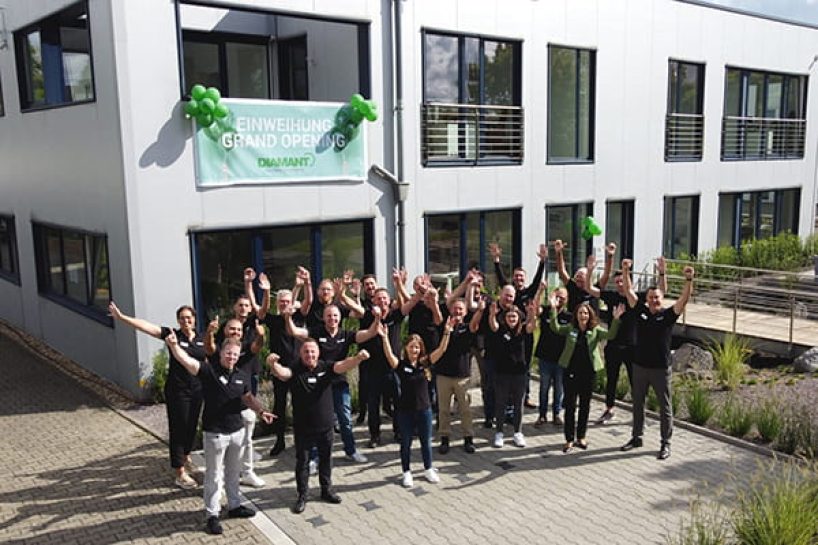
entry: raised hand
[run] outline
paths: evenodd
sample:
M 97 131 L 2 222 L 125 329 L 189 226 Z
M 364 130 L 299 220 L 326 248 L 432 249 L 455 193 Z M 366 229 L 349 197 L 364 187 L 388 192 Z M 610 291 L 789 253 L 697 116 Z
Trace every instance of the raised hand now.
M 349 287 L 352 283 L 355 277 L 355 275 L 354 270 L 350 269 L 346 269 L 343 273 L 342 279 L 345 286 Z
M 382 317 L 382 313 L 381 308 L 377 306 L 373 306 L 371 310 L 371 312 L 376 319 L 380 319 Z
M 621 263 L 621 267 L 623 271 L 630 271 L 631 268 L 633 264 L 633 260 L 625 258 L 627 259 L 623 259 Z
M 695 271 L 693 267 L 689 265 L 688 265 L 684 267 L 683 272 L 685 279 L 689 281 L 692 281 L 695 275 Z
M 211 334 L 215 334 L 218 330 L 219 326 L 219 317 L 220 316 L 216 315 L 215 316 L 208 324 L 207 329 L 207 333 Z
M 340 294 L 344 293 L 345 287 L 345 285 L 342 278 L 334 278 L 332 281 L 333 287 L 335 291 L 335 293 L 340 295 Z
M 496 301 L 492 302 L 489 308 L 489 311 L 491 316 L 495 316 L 497 315 L 499 311 L 499 307 Z M 485 301 L 480 301 L 484 304 L 485 304 Z
M 302 266 L 298 266 L 297 271 L 297 275 L 301 277 L 303 280 L 305 284 L 310 284 L 311 280 L 310 271 Z
M 360 296 L 361 288 L 361 283 L 359 279 L 354 277 L 349 288 L 350 293 L 351 293 L 356 297 Z
M 615 254 L 617 249 L 617 245 L 613 242 L 609 242 L 606 247 L 606 252 L 608 256 L 612 258 Z
M 586 268 L 588 269 L 589 273 L 593 272 L 596 267 L 596 265 L 597 261 L 595 253 L 590 253 L 586 258 Z
M 378 327 L 378 331 L 377 329 L 378 334 L 382 337 L 387 337 L 389 332 L 388 327 L 384 324 L 381 323 Z
M 665 274 L 667 265 L 666 262 L 666 258 L 663 256 L 659 256 L 656 261 L 657 267 L 658 272 L 661 274 Z
M 178 344 L 178 340 L 174 332 L 172 330 L 169 335 L 165 338 L 165 343 L 170 347 L 174 346 Z
M 620 319 L 625 312 L 625 305 L 621 303 L 620 302 L 613 310 L 612 315 L 614 319 Z
M 370 358 L 370 354 L 369 353 L 366 349 L 361 349 L 356 355 L 361 362 Z
M 119 320 L 122 318 L 122 314 L 120 310 L 114 302 L 112 299 L 109 303 L 108 308 L 109 314 L 115 319 Z
M 501 257 L 502 253 L 502 248 L 496 243 L 489 243 L 488 247 L 490 252 L 492 256 L 495 261 L 499 261 Z
M 244 269 L 243 274 L 243 279 L 245 283 L 251 282 L 256 279 L 256 274 L 253 268 L 252 267 L 248 267 Z
M 263 291 L 268 291 L 272 288 L 271 287 L 269 280 L 266 274 L 265 273 L 261 273 L 258 277 L 259 281 L 259 288 Z
M 454 316 L 450 316 L 447 320 L 443 330 L 446 332 L 451 333 L 456 325 L 457 325 L 458 321 Z
M 264 337 L 266 333 L 266 331 L 264 325 L 260 322 L 256 322 L 255 330 L 257 335 L 260 337 Z
M 538 247 L 537 255 L 542 262 L 548 258 L 548 245 L 545 243 L 541 243 Z
M 554 248 L 555 251 L 559 253 L 563 251 L 564 245 L 562 240 L 560 239 L 556 239 L 553 244 Z

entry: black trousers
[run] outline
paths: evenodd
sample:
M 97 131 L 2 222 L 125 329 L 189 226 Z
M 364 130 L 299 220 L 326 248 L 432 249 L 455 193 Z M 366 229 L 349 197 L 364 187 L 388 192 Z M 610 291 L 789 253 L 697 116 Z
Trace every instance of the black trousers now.
M 289 383 L 285 382 L 273 377 L 274 403 L 273 412 L 277 418 L 274 422 L 273 426 L 273 430 L 278 439 L 282 439 L 285 433 L 286 427 L 286 415 L 287 394 L 289 391 Z
M 628 377 L 629 383 L 633 387 L 633 369 L 632 364 L 635 351 L 635 347 L 627 345 L 610 343 L 606 345 L 604 352 L 605 357 L 606 379 L 606 407 L 613 407 L 615 403 L 616 388 L 618 384 L 620 369 L 624 363 Z
M 576 369 L 569 367 L 563 374 L 564 395 L 563 406 L 565 410 L 564 427 L 564 435 L 567 442 L 573 442 L 575 438 L 582 439 L 586 437 L 592 393 L 594 374 L 592 368 L 584 369 Z M 577 399 L 579 407 L 579 413 L 578 418 L 576 417 Z
M 331 480 L 332 462 L 331 453 L 333 441 L 333 428 L 317 432 L 300 432 L 296 429 L 295 438 L 296 462 L 295 472 L 297 491 L 299 495 L 306 495 L 308 490 L 309 468 L 310 449 L 316 448 L 318 453 L 318 463 L 319 481 L 322 491 L 331 488 Z
M 183 467 L 187 456 L 192 451 L 203 401 L 201 389 L 183 389 L 167 384 L 164 391 L 169 428 L 169 454 L 172 469 Z
M 381 367 L 371 366 L 367 375 L 368 392 L 367 393 L 368 426 L 371 437 L 380 437 L 381 419 L 380 410 L 382 402 L 392 404 L 394 399 L 398 398 L 396 390 L 397 380 L 395 373 L 392 370 L 384 371 Z M 397 426 L 396 419 L 393 418 L 393 432 L 397 433 Z

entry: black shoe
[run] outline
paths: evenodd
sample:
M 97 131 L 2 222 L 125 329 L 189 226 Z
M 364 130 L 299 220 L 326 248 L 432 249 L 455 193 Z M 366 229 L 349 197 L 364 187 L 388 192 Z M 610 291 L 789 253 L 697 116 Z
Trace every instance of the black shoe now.
M 441 455 L 445 455 L 449 450 L 449 438 L 446 436 L 442 436 L 440 439 L 440 444 L 438 450 L 438 451 Z
M 209 534 L 216 535 L 220 535 L 223 533 L 223 529 L 218 517 L 216 516 L 211 516 L 207 518 L 206 525 L 206 529 Z
M 228 516 L 232 518 L 248 518 L 253 517 L 256 513 L 256 511 L 252 509 L 242 505 L 236 508 L 228 510 Z
M 643 442 L 641 437 L 632 437 L 627 443 L 620 448 L 621 451 L 626 452 L 631 450 L 635 448 L 643 447 Z
M 281 453 L 285 448 L 285 443 L 283 437 L 279 437 L 274 445 L 271 449 L 269 453 L 270 457 L 274 457 Z
M 341 497 L 330 489 L 324 489 L 321 493 L 321 499 L 327 503 L 336 504 L 340 504 L 342 500 L 341 501 Z
M 355 421 L 356 426 L 357 425 L 361 425 L 365 422 L 366 418 L 366 413 L 361 411 Z
M 379 435 L 373 435 L 370 439 L 368 443 L 369 448 L 375 448 L 381 445 L 381 439 Z
M 657 460 L 664 460 L 668 459 L 671 455 L 671 451 L 670 444 L 662 442 L 660 450 L 657 455 Z
M 493 418 L 489 418 L 491 417 L 484 419 L 483 427 L 487 429 L 491 429 L 493 426 Z
M 297 499 L 292 508 L 292 512 L 296 514 L 300 514 L 305 510 L 307 499 L 306 495 L 298 495 Z
M 475 448 L 473 444 L 473 438 L 470 436 L 468 436 L 464 438 L 464 445 L 463 447 L 465 452 L 471 454 L 475 452 Z

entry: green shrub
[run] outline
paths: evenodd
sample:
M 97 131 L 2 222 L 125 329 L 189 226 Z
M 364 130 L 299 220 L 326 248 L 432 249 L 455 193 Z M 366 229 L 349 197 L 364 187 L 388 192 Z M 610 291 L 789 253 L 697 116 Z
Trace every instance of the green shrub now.
M 600 369 L 602 370 L 597 371 L 594 378 L 594 382 L 593 389 L 594 393 L 601 394 L 605 394 L 607 378 L 605 369 Z
M 719 424 L 729 435 L 741 438 L 747 435 L 752 428 L 753 422 L 753 413 L 747 409 L 739 399 L 731 396 L 725 403 L 719 415 Z
M 746 362 L 752 353 L 751 345 L 747 338 L 731 334 L 726 334 L 722 343 L 712 341 L 707 344 L 708 351 L 713 355 L 716 373 L 716 378 L 727 390 L 735 390 L 741 383 L 746 373 Z
M 691 385 L 686 394 L 685 399 L 690 421 L 697 425 L 705 425 L 711 418 L 715 410 L 714 406 L 706 389 L 700 383 L 696 382 Z
M 773 399 L 766 399 L 760 406 L 756 407 L 754 414 L 754 419 L 756 427 L 762 440 L 766 442 L 772 442 L 776 440 L 780 433 L 782 428 L 782 418 L 780 405 Z
M 774 478 L 755 483 L 750 489 L 739 493 L 738 507 L 733 517 L 732 526 L 738 542 L 743 545 L 814 545 L 818 540 L 818 483 L 814 474 L 809 474 L 789 466 L 783 473 L 776 467 L 772 471 L 776 474 Z
M 791 455 L 802 455 L 813 459 L 818 451 L 818 431 L 814 427 L 808 408 L 803 407 L 792 407 L 783 415 L 783 423 L 775 445 L 776 449 Z
M 804 265 L 805 259 L 801 239 L 796 235 L 786 231 L 773 237 L 744 241 L 741 246 L 741 264 L 745 267 L 776 270 L 796 270 Z
M 169 361 L 168 353 L 166 349 L 159 349 L 154 355 L 152 359 L 152 373 L 150 377 L 150 381 L 155 402 L 160 403 L 165 403 L 164 388 L 167 380 Z
M 696 501 L 691 505 L 691 516 L 689 521 L 681 521 L 678 537 L 672 537 L 668 539 L 669 545 L 726 545 L 730 543 L 729 536 L 730 525 L 723 509 L 716 505 L 703 506 L 700 502 Z
M 648 391 L 645 404 L 647 409 L 651 411 L 658 412 L 659 410 L 659 402 L 658 397 L 656 393 L 652 387 L 648 389 Z
M 615 394 L 615 398 L 619 400 L 624 400 L 626 396 L 627 396 L 631 389 L 630 381 L 629 381 L 627 373 L 623 372 L 619 374 L 619 375 L 616 387 Z

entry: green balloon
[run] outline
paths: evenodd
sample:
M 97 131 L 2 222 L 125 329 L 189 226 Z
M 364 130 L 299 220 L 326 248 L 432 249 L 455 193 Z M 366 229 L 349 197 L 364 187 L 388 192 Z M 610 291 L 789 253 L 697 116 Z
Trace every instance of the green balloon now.
M 215 109 L 216 104 L 211 98 L 205 98 L 200 101 L 199 105 L 199 109 L 204 113 L 211 114 Z
M 196 84 L 192 86 L 190 94 L 195 100 L 199 101 L 206 97 L 207 90 L 202 84 Z
M 211 99 L 214 103 L 216 103 L 221 99 L 221 95 L 219 90 L 217 88 L 213 87 L 209 87 L 206 91 L 206 97 Z
M 186 103 L 184 107 L 184 110 L 187 115 L 191 117 L 196 117 L 199 112 L 199 104 L 197 100 L 192 99 Z
M 213 118 L 212 114 L 208 113 L 200 113 L 196 118 L 199 125 L 206 128 L 213 124 Z
M 221 119 L 227 117 L 229 111 L 228 107 L 221 103 L 217 103 L 215 108 L 213 112 L 214 117 Z

